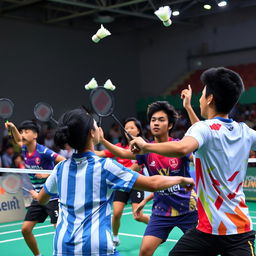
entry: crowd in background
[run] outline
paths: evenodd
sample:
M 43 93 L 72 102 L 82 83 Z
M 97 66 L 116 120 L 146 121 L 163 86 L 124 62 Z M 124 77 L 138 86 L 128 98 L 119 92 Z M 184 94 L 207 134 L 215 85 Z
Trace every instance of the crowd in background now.
M 15 168 L 23 168 L 25 167 L 21 156 L 18 147 L 14 144 L 12 139 L 8 135 L 7 131 L 5 131 L 1 144 L 0 159 L 0 167 Z M 67 144 L 65 150 L 61 150 L 55 146 L 54 141 L 54 137 L 55 129 L 51 123 L 40 123 L 41 129 L 41 133 L 38 139 L 38 143 L 44 145 L 58 153 L 66 158 L 70 158 L 73 152 L 72 148 L 70 148 Z M 244 122 L 251 128 L 256 129 L 256 104 L 252 104 L 248 105 L 237 105 L 235 109 L 231 112 L 231 118 L 239 122 Z M 177 138 L 182 138 L 187 130 L 191 125 L 185 110 L 181 110 L 183 111 L 179 111 L 180 118 L 178 120 L 171 134 L 172 137 Z M 117 123 L 113 123 L 108 132 L 105 130 L 106 137 L 111 143 L 115 144 L 120 142 L 122 135 L 121 131 Z M 150 142 L 153 138 L 147 123 L 143 123 L 144 134 L 145 138 Z M 249 158 L 256 158 L 256 152 L 252 151 Z M 97 151 L 98 150 L 102 149 L 102 145 L 98 145 Z

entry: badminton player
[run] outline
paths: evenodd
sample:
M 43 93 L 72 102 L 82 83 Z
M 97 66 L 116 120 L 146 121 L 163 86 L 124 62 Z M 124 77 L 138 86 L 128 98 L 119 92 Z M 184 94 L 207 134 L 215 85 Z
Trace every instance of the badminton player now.
M 5 125 L 7 129 L 11 130 L 15 143 L 21 147 L 24 160 L 25 167 L 28 169 L 38 169 L 51 170 L 54 168 L 54 164 L 66 159 L 44 146 L 37 143 L 38 133 L 39 135 L 39 129 L 38 125 L 34 121 L 26 120 L 21 123 L 18 130 L 12 122 L 6 122 Z M 42 206 L 35 200 L 33 200 L 27 211 L 22 227 L 22 233 L 25 240 L 33 255 L 37 256 L 41 255 L 34 235 L 32 234 L 33 229 L 37 223 L 43 223 L 49 214 L 52 224 L 56 225 L 58 216 L 58 197 L 54 196 L 46 206 Z M 30 190 L 33 197 L 40 191 L 49 175 L 47 174 L 29 174 L 30 180 L 33 186 L 34 190 Z
M 118 234 L 120 226 L 120 222 L 123 211 L 125 205 L 130 199 L 133 211 L 137 208 L 139 203 L 144 199 L 144 191 L 140 191 L 133 189 L 129 192 L 119 191 L 115 191 L 113 203 L 113 212 L 112 223 L 113 239 L 114 245 L 117 246 L 120 244 L 120 240 Z M 143 137 L 143 133 L 142 126 L 139 120 L 133 117 L 130 117 L 125 120 L 123 124 L 125 130 L 129 133 L 134 137 L 141 136 Z M 140 171 L 142 167 L 138 165 L 136 161 L 128 159 L 124 159 L 116 157 L 117 162 L 118 162 L 126 167 L 131 169 Z M 125 149 L 129 149 L 129 145 L 128 140 L 126 133 L 123 133 L 121 143 L 114 144 L 117 146 Z M 135 218 L 137 221 L 142 222 L 147 224 L 149 221 L 149 216 L 140 211 L 138 215 Z M 106 149 L 101 151 L 94 151 L 98 156 L 114 158 L 116 156 Z
M 141 149 L 140 153 L 152 152 L 166 156 L 177 156 L 181 157 L 191 152 L 195 152 L 196 182 L 197 193 L 199 198 L 198 203 L 199 222 L 197 227 L 184 234 L 169 254 L 171 256 L 203 256 L 201 255 L 214 256 L 218 255 L 227 256 L 255 256 L 254 247 L 255 233 L 252 229 L 252 223 L 246 203 L 242 185 L 246 174 L 248 159 L 250 150 L 256 150 L 256 131 L 251 129 L 244 123 L 238 123 L 229 118 L 229 113 L 238 101 L 244 89 L 243 81 L 238 74 L 228 69 L 220 67 L 208 69 L 202 74 L 201 79 L 204 86 L 200 100 L 200 106 L 201 114 L 206 120 L 195 123 L 187 132 L 182 140 L 178 141 L 174 141 L 158 144 L 150 144 L 146 142 L 141 138 L 135 138 L 131 146 L 137 145 Z
M 128 192 L 132 189 L 153 191 L 161 189 L 165 189 L 176 184 L 184 185 L 189 184 L 193 184 L 193 179 L 179 176 L 167 177 L 158 175 L 150 177 L 141 175 L 129 169 L 109 158 L 102 158 L 97 156 L 94 152 L 94 145 L 99 143 L 100 134 L 100 130 L 92 117 L 82 109 L 77 109 L 66 112 L 61 118 L 55 136 L 55 141 L 58 146 L 62 147 L 67 143 L 78 152 L 73 154 L 72 158 L 58 164 L 46 182 L 38 197 L 40 203 L 46 203 L 52 195 L 58 193 L 60 201 L 60 213 L 54 239 L 54 255 L 62 256 L 67 255 L 71 256 L 76 255 L 120 255 L 114 248 L 111 236 L 111 206 L 113 198 L 113 190 L 122 190 Z

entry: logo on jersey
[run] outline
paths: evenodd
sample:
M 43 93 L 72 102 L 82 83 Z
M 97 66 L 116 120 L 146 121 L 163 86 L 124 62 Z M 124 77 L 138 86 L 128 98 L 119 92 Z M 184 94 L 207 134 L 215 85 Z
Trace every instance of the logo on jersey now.
M 41 159 L 38 157 L 35 158 L 35 162 L 38 166 L 41 162 Z
M 177 167 L 179 163 L 177 158 L 171 158 L 173 159 L 169 159 L 169 164 L 173 170 L 174 169 L 177 168 Z
M 211 130 L 219 130 L 222 125 L 220 124 L 214 124 L 210 125 Z
M 156 162 L 154 161 L 153 161 L 148 165 L 154 167 L 156 166 Z
M 226 128 L 230 131 L 232 131 L 234 127 L 232 126 Z

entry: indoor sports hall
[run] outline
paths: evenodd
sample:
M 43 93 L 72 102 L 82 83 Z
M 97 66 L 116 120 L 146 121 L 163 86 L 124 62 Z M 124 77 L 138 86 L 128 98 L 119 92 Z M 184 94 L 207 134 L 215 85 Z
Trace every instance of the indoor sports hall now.
M 256 0 L 1 0 L 0 6 L 0 256 L 7 256 L 182 256 L 255 256 L 256 208 Z

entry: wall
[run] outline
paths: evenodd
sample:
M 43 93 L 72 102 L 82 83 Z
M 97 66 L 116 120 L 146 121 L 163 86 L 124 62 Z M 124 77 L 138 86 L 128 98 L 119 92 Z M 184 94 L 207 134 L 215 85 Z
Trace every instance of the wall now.
M 141 34 L 140 41 L 140 81 L 142 93 L 144 97 L 160 95 L 177 80 L 191 70 L 205 68 L 213 66 L 236 65 L 242 63 L 246 63 L 255 62 L 256 50 L 234 52 L 228 54 L 187 59 L 192 55 L 204 54 L 251 47 L 256 47 L 256 34 L 254 33 L 256 25 L 255 12 L 256 14 L 256 7 L 252 8 L 243 8 L 238 11 L 226 12 L 201 18 L 196 25 L 175 25 L 165 28 L 159 22 L 159 25 L 151 29 L 149 34 L 147 30 Z M 201 65 L 196 64 L 200 61 Z
M 93 77 L 102 85 L 109 77 L 118 88 L 115 92 L 116 100 L 115 114 L 121 119 L 136 114 L 136 102 L 140 97 L 155 96 L 160 95 L 178 79 L 192 69 L 223 65 L 233 65 L 241 63 L 255 62 L 255 51 L 237 52 L 225 55 L 207 56 L 200 59 L 202 65 L 194 67 L 198 58 L 188 58 L 188 56 L 256 46 L 255 22 L 255 8 L 245 8 L 238 11 L 228 12 L 199 19 L 197 24 L 189 25 L 176 25 L 166 28 L 159 22 L 145 30 L 136 31 L 127 33 L 114 34 L 95 45 L 91 40 L 92 35 L 99 27 L 95 24 L 95 31 L 81 31 L 51 26 L 45 26 L 0 18 L 0 84 L 1 92 L 0 97 L 6 97 L 12 99 L 15 104 L 14 114 L 11 120 L 18 122 L 33 117 L 32 111 L 35 104 L 41 100 L 50 103 L 53 107 L 56 119 L 66 110 L 82 104 L 88 105 L 88 97 L 89 93 L 84 91 L 83 85 Z M 108 126 L 113 120 L 103 122 Z
M 95 23 L 95 31 L 81 31 L 63 28 L 26 23 L 19 21 L 9 20 L 0 18 L 0 87 L 1 89 L 0 98 L 10 98 L 15 104 L 14 114 L 11 120 L 15 122 L 19 122 L 25 119 L 33 118 L 33 111 L 34 105 L 38 102 L 43 101 L 51 104 L 54 110 L 54 115 L 56 119 L 66 110 L 83 104 L 88 106 L 89 92 L 84 90 L 84 84 L 88 82 L 94 76 L 101 86 L 109 77 L 117 87 L 115 92 L 117 108 L 116 109 L 116 115 L 121 117 L 129 115 L 134 115 L 136 111 L 135 106 L 137 95 L 133 95 L 129 97 L 131 91 L 137 90 L 138 86 L 138 63 L 135 61 L 138 55 L 135 39 L 129 35 L 113 35 L 96 44 L 91 41 L 91 37 L 98 29 L 99 25 Z M 104 121 L 106 124 L 112 122 Z

